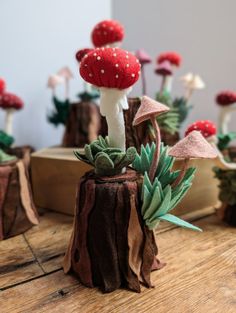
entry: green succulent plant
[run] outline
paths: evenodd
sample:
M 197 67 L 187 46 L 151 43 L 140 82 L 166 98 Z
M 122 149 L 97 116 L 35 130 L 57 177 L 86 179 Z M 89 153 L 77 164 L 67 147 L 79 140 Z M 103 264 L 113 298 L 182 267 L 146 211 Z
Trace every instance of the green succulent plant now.
M 226 134 L 218 134 L 217 136 L 218 140 L 218 144 L 217 145 L 220 151 L 227 149 L 232 141 L 235 139 L 236 139 L 236 132 L 230 132 Z
M 149 180 L 148 174 L 155 149 L 156 148 L 154 143 L 151 146 L 147 143 L 146 147 L 142 146 L 141 149 L 140 155 L 137 154 L 132 166 L 140 173 L 144 174 L 144 178 L 142 186 L 142 205 L 141 212 L 146 225 L 150 229 L 156 228 L 161 220 L 165 220 L 176 225 L 200 231 L 200 228 L 192 225 L 169 213 L 169 212 L 175 208 L 178 203 L 182 200 L 191 186 L 195 171 L 195 168 L 189 168 L 181 182 L 176 187 L 172 187 L 173 183 L 179 175 L 180 171 L 171 171 L 174 163 L 174 158 L 167 154 L 168 147 L 161 144 L 160 158 L 153 183 Z
M 236 203 L 236 171 L 234 170 L 223 170 L 219 168 L 215 167 L 216 168 L 213 168 L 216 178 L 218 178 L 220 182 L 219 187 L 220 190 L 219 195 L 219 199 L 224 203 L 226 203 L 230 205 L 235 205 Z
M 4 152 L 4 151 L 0 149 L 0 164 L 1 164 L 13 161 L 17 159 L 16 157 L 8 154 Z
M 65 125 L 67 121 L 69 113 L 69 109 L 70 105 L 69 99 L 67 99 L 63 101 L 59 100 L 56 96 L 53 96 L 54 110 L 47 118 L 49 122 L 57 126 L 60 124 Z
M 95 89 L 93 88 L 91 92 L 85 91 L 83 92 L 78 94 L 79 99 L 81 99 L 83 101 L 90 101 L 96 99 L 100 96 L 99 92 Z
M 80 153 L 79 151 L 75 151 L 75 156 L 79 159 L 88 163 L 95 167 L 95 173 L 99 175 L 105 176 L 109 176 L 116 175 L 122 172 L 123 169 L 131 164 L 135 159 L 137 153 L 135 148 L 133 147 L 128 148 L 125 152 L 118 148 L 110 147 L 107 138 L 105 139 L 101 136 L 99 136 L 98 139 L 89 144 L 86 144 L 84 148 L 84 154 Z
M 186 119 L 187 118 L 189 113 L 192 108 L 192 106 L 188 104 L 185 98 L 183 97 L 179 97 L 181 98 L 175 98 L 173 101 L 172 105 L 173 109 L 177 111 L 178 112 L 179 120 L 179 125 L 183 123 Z
M 0 130 L 0 149 L 5 149 L 10 147 L 14 142 L 14 138 L 6 133 L 4 131 Z

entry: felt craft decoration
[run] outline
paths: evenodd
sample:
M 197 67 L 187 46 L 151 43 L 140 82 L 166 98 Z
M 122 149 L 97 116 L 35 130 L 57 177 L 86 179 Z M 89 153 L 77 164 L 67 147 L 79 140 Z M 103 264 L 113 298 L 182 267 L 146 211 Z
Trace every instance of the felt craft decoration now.
M 162 62 L 166 61 L 170 62 L 172 66 L 180 67 L 180 66 L 182 62 L 182 57 L 176 52 L 162 52 L 157 58 L 157 64 L 161 64 Z
M 80 63 L 85 55 L 92 51 L 94 49 L 90 48 L 85 48 L 78 50 L 76 53 L 76 60 Z
M 202 79 L 199 75 L 194 75 L 191 73 L 189 73 L 187 74 L 180 79 L 184 82 L 184 86 L 186 89 L 185 95 L 184 97 L 187 103 L 188 103 L 190 98 L 192 95 L 193 91 L 199 89 L 203 89 L 205 88 L 205 84 Z
M 7 92 L 2 92 L 4 93 L 0 94 L 0 108 L 1 108 L 6 111 L 5 122 L 5 131 L 8 135 L 12 135 L 12 131 L 13 117 L 14 112 L 22 109 L 24 105 L 23 101 L 17 96 L 14 94 Z
M 172 76 L 172 70 L 170 62 L 166 60 L 159 64 L 158 65 L 155 70 L 155 73 L 158 75 L 162 76 L 162 81 L 160 90 L 160 94 L 164 94 L 163 93 L 167 88 L 167 84 L 168 80 L 167 79 L 168 76 Z
M 97 87 L 100 91 L 101 98 L 100 101 L 100 111 L 102 115 L 106 117 L 108 128 L 108 137 L 110 146 L 119 148 L 124 151 L 125 149 L 125 131 L 123 111 L 128 109 L 127 97 L 126 96 L 130 91 L 133 84 L 138 80 L 141 66 L 137 58 L 129 52 L 118 48 L 98 48 L 84 56 L 80 65 L 80 73 L 84 80 Z
M 152 61 L 151 57 L 148 55 L 144 49 L 138 49 L 135 54 L 141 65 L 141 69 L 142 87 L 142 94 L 145 95 L 147 94 L 146 85 L 146 80 L 145 76 L 144 67 L 145 65 L 151 63 Z
M 0 94 L 1 94 L 5 91 L 6 87 L 6 84 L 4 79 L 0 78 Z
M 119 47 L 124 37 L 124 29 L 122 25 L 117 21 L 113 20 L 104 20 L 95 25 L 94 29 L 92 30 L 91 37 L 94 47 Z
M 65 82 L 65 99 L 68 99 L 69 97 L 69 83 L 72 78 L 73 78 L 73 74 L 69 68 L 68 67 L 64 67 L 58 71 L 57 75 L 63 78 Z
M 220 108 L 219 121 L 219 129 L 220 133 L 225 134 L 229 133 L 228 129 L 228 125 L 230 121 L 232 112 L 235 111 L 236 111 L 236 93 L 232 91 L 221 91 L 216 97 L 216 102 L 219 106 Z

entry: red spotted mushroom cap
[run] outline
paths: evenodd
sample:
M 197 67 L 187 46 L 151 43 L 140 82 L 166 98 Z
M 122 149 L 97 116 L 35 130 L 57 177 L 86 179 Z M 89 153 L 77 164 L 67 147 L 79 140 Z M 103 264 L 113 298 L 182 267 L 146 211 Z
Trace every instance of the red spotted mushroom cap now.
M 171 65 L 169 61 L 163 61 L 163 62 L 159 64 L 155 70 L 155 73 L 159 75 L 166 76 L 168 76 L 172 75 L 172 70 Z
M 90 48 L 83 48 L 85 49 L 81 49 L 77 51 L 76 56 L 75 56 L 77 61 L 80 63 L 83 57 L 94 49 Z
M 19 97 L 14 94 L 6 92 L 4 92 L 0 97 L 0 107 L 3 109 L 14 109 L 18 110 L 23 108 L 24 104 L 22 100 Z
M 135 54 L 139 61 L 141 65 L 147 64 L 152 62 L 152 60 L 150 56 L 148 55 L 144 49 L 140 49 L 138 50 L 137 50 Z
M 157 63 L 159 64 L 165 61 L 169 61 L 172 65 L 174 65 L 178 67 L 181 65 L 182 59 L 180 55 L 178 53 L 174 52 L 163 52 L 165 53 L 161 53 L 157 58 Z
M 137 58 L 131 53 L 127 51 L 123 50 L 119 48 L 98 48 L 84 56 L 80 64 L 80 73 L 83 79 L 93 85 L 99 87 L 122 89 L 126 89 L 130 87 L 138 80 L 140 73 L 140 68 L 141 66 Z
M 134 118 L 133 123 L 134 126 L 139 124 L 147 120 L 152 118 L 153 116 L 157 116 L 166 112 L 170 110 L 170 108 L 163 104 L 158 102 L 151 98 L 147 96 L 143 96 L 141 100 L 141 104 Z
M 212 121 L 208 120 L 199 120 L 188 126 L 187 131 L 186 129 L 185 136 L 186 136 L 190 133 L 195 130 L 196 131 L 200 131 L 202 135 L 204 138 L 208 138 L 212 136 L 216 135 L 217 130 L 215 125 Z
M 4 79 L 0 78 L 0 94 L 1 94 L 5 91 L 6 87 L 6 84 Z
M 236 93 L 232 91 L 223 91 L 219 93 L 216 97 L 216 103 L 221 106 L 227 106 L 235 103 L 236 101 Z
M 104 20 L 95 25 L 91 35 L 93 44 L 95 47 L 99 47 L 106 46 L 112 44 L 116 42 L 120 42 L 123 40 L 124 34 L 124 29 L 122 25 L 118 22 L 114 20 Z

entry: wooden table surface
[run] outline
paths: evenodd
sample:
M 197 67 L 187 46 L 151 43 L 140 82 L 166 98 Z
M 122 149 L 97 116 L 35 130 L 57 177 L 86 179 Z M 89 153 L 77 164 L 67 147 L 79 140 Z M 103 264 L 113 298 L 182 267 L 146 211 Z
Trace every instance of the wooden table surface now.
M 156 287 L 152 289 L 141 288 L 143 293 L 139 294 L 124 290 L 118 290 L 109 294 L 102 294 L 96 289 L 89 289 L 84 287 L 72 275 L 64 275 L 61 265 L 62 260 L 68 241 L 72 227 L 72 217 L 47 211 L 41 215 L 41 223 L 22 235 L 0 242 L 0 313 L 31 312 L 63 313 L 80 312 L 107 312 L 111 313 L 118 312 L 152 312 L 163 313 L 172 312 L 177 313 L 202 312 L 236 313 L 236 228 L 229 227 L 218 221 L 215 214 L 196 219 L 195 224 L 203 228 L 204 233 L 197 233 L 184 229 L 162 226 L 157 235 L 160 254 L 160 259 L 166 262 L 167 266 L 161 270 L 152 273 L 152 281 Z

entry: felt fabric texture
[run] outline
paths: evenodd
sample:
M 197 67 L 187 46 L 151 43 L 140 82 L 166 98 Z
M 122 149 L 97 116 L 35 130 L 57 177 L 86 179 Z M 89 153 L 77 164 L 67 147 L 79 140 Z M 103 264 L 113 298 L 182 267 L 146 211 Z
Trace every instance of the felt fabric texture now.
M 172 70 L 170 62 L 166 60 L 167 61 L 164 61 L 157 66 L 155 70 L 155 73 L 162 76 L 168 76 L 172 75 Z
M 72 72 L 68 66 L 66 66 L 62 68 L 58 71 L 57 75 L 61 76 L 62 77 L 66 80 L 72 79 L 74 77 Z
M 201 159 L 206 158 L 216 158 L 218 154 L 216 150 L 210 145 L 202 135 L 201 132 L 197 131 L 193 130 L 195 131 L 190 132 L 186 137 L 181 140 L 173 147 L 169 150 L 169 155 L 178 158 L 188 159 L 193 158 L 197 158 Z
M 4 79 L 0 78 L 0 94 L 1 94 L 5 91 L 6 87 L 6 84 Z
M 48 88 L 55 89 L 56 86 L 60 84 L 64 83 L 64 81 L 63 77 L 62 77 L 57 74 L 53 75 L 50 75 L 48 79 L 47 86 Z
M 161 64 L 164 61 L 168 61 L 173 65 L 177 67 L 179 67 L 181 65 L 182 59 L 180 55 L 176 52 L 163 52 L 165 53 L 161 53 L 157 58 L 157 64 Z
M 14 94 L 7 92 L 2 92 L 4 93 L 0 94 L 0 107 L 3 109 L 14 109 L 18 110 L 23 108 L 24 104 L 22 100 L 17 96 Z
M 163 104 L 158 102 L 147 96 L 143 96 L 141 100 L 141 104 L 134 118 L 133 124 L 134 126 L 139 124 L 143 122 L 161 114 L 169 111 L 171 109 L 170 108 Z
M 90 101 L 80 101 L 82 102 L 72 103 L 69 108 L 69 113 L 66 124 L 63 139 L 62 145 L 66 147 L 84 147 L 84 145 L 89 143 L 96 139 L 100 133 L 101 125 L 101 116 L 99 111 L 99 107 L 94 102 Z
M 195 130 L 198 131 L 200 131 L 203 137 L 206 138 L 216 135 L 217 132 L 216 127 L 216 126 L 212 121 L 208 120 L 200 120 L 198 121 L 197 121 L 188 126 L 187 131 L 186 129 L 185 136 L 186 136 L 191 132 Z
M 141 65 L 147 64 L 152 62 L 152 59 L 151 58 L 144 49 L 140 49 L 138 50 L 137 50 L 135 54 Z
M 8 166 L 0 166 L 0 214 L 0 233 L 1 239 L 4 239 L 23 233 L 34 225 L 38 224 L 38 215 L 32 199 L 32 193 L 29 181 L 28 169 L 29 165 L 29 150 L 25 149 L 23 153 L 23 158 Z M 19 151 L 16 149 L 15 153 L 19 158 L 20 154 Z
M 233 104 L 236 103 L 236 92 L 232 91 L 223 91 L 218 94 L 217 93 L 216 99 L 216 103 L 220 106 L 228 106 Z
M 96 47 L 100 47 L 109 45 L 117 42 L 121 42 L 123 40 L 124 36 L 124 29 L 122 25 L 117 21 L 113 20 L 104 20 L 95 25 L 94 29 L 92 30 L 91 37 L 93 44 Z
M 95 175 L 93 171 L 88 172 L 80 181 L 78 189 L 73 233 L 70 242 L 64 261 L 64 270 L 67 274 L 71 269 L 84 285 L 91 287 L 97 286 L 104 292 L 110 292 L 120 287 L 124 287 L 140 293 L 140 283 L 145 283 L 146 287 L 151 287 L 150 275 L 157 253 L 157 249 L 153 232 L 145 229 L 141 215 L 139 204 L 140 203 L 139 184 L 140 177 L 135 171 L 128 169 L 126 174 L 108 177 L 100 177 Z
M 93 50 L 92 48 L 83 48 L 85 49 L 81 49 L 77 51 L 76 56 L 76 60 L 80 63 L 84 56 Z
M 84 80 L 95 86 L 100 87 L 120 89 L 126 89 L 130 87 L 138 80 L 140 73 L 140 68 L 141 66 L 137 58 L 131 53 L 127 51 L 123 50 L 119 48 L 97 48 L 85 55 L 80 64 L 80 74 Z

